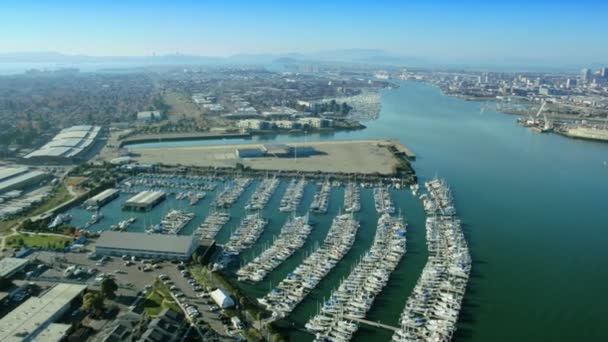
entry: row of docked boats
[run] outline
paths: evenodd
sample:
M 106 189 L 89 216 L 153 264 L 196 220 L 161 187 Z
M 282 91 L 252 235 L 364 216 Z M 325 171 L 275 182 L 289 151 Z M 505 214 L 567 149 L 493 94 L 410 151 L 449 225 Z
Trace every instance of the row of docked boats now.
M 327 180 L 322 183 L 320 191 L 315 194 L 311 203 L 310 210 L 316 213 L 326 213 L 328 209 L 330 195 L 331 193 L 331 183 Z
M 258 282 L 262 280 L 273 270 L 295 253 L 294 252 L 302 247 L 312 230 L 312 226 L 309 221 L 308 215 L 299 217 L 292 217 L 285 223 L 280 232 L 270 247 L 266 249 L 258 256 L 242 267 L 236 272 L 239 281 L 245 281 Z
M 201 239 L 214 239 L 217 234 L 221 229 L 230 219 L 230 214 L 226 212 L 216 210 L 209 214 L 203 223 L 202 222 L 195 232 Z
M 406 251 L 406 226 L 401 218 L 394 218 L 385 212 L 379 219 L 374 240 L 370 249 L 353 268 L 347 278 L 343 280 L 337 289 L 333 291 L 330 297 L 323 305 L 315 316 L 305 325 L 306 329 L 316 335 L 316 341 L 330 340 L 335 341 L 349 341 L 358 328 L 358 324 L 353 318 L 363 319 L 373 303 L 375 298 L 386 285 L 391 274 L 397 266 Z
M 206 191 L 212 191 L 216 188 L 218 180 L 217 178 L 208 176 L 181 176 L 143 173 L 136 176 L 128 178 L 123 184 L 126 188 L 137 187 L 156 188 L 185 190 Z M 173 191 L 165 191 L 169 193 Z
M 171 210 L 165 215 L 159 224 L 153 225 L 146 229 L 146 233 L 156 233 L 173 235 L 177 235 L 195 216 L 195 214 L 190 212 L 186 212 L 181 210 Z
M 260 182 L 256 190 L 245 207 L 246 210 L 261 210 L 265 207 L 277 188 L 280 183 L 279 179 L 275 177 L 270 178 L 266 178 Z
M 116 224 L 110 226 L 110 230 L 117 231 L 121 231 L 123 232 L 128 230 L 129 226 L 135 222 L 136 222 L 136 218 L 134 217 L 130 217 L 129 219 L 120 221 Z
M 358 186 L 354 183 L 347 183 L 344 193 L 344 208 L 345 212 L 349 213 L 351 212 L 355 213 L 360 211 L 361 205 L 361 199 L 360 190 Z
M 222 208 L 227 208 L 232 206 L 238 199 L 252 182 L 252 178 L 236 178 L 233 183 L 229 185 L 217 195 L 215 203 L 216 206 Z
M 466 241 L 461 226 L 460 220 L 456 217 L 451 193 L 446 181 L 434 179 L 424 183 L 429 195 L 423 197 L 427 214 L 426 228 L 427 242 L 429 257 L 420 277 L 412 293 L 408 299 L 400 320 L 400 327 L 393 336 L 393 341 L 397 342 L 414 341 L 449 341 L 453 337 L 471 269 L 471 259 Z
M 299 205 L 303 196 L 306 183 L 304 178 L 298 179 L 293 178 L 290 182 L 280 203 L 279 211 L 284 212 L 295 212 Z
M 206 192 L 200 192 L 189 191 L 185 192 L 177 192 L 174 197 L 178 200 L 188 200 L 190 204 L 190 205 L 194 206 L 195 205 L 206 196 Z
M 223 255 L 227 257 L 239 255 L 244 250 L 252 246 L 258 239 L 262 233 L 268 222 L 259 213 L 249 214 L 245 216 L 238 227 L 231 235 L 227 243 L 223 247 Z
M 258 299 L 259 303 L 263 305 L 269 310 L 273 312 L 273 318 L 285 317 L 303 300 L 349 251 L 355 241 L 355 237 L 359 227 L 359 222 L 354 218 L 352 214 L 343 214 L 335 217 L 323 243 L 320 247 L 302 261 L 302 263 L 263 298 Z
M 373 193 L 375 204 L 376 211 L 379 213 L 386 213 L 391 214 L 395 213 L 395 207 L 390 194 L 388 187 L 381 186 L 374 188 Z

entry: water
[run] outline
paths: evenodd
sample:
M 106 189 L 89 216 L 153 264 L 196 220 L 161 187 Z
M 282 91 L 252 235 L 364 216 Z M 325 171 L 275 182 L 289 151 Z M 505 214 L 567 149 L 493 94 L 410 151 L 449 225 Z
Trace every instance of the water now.
M 608 189 L 608 168 L 603 164 L 608 158 L 608 144 L 568 139 L 554 134 L 544 135 L 517 126 L 514 117 L 491 111 L 480 114 L 481 103 L 443 96 L 437 88 L 417 82 L 402 82 L 401 88 L 383 92 L 381 119 L 365 124 L 369 127 L 362 131 L 317 135 L 309 134 L 307 139 L 397 138 L 413 150 L 418 158 L 414 165 L 419 176 L 423 179 L 438 175 L 447 179 L 454 190 L 457 208 L 462 219 L 474 261 L 473 273 L 462 313 L 456 341 L 514 341 L 607 340 L 608 333 L 603 325 L 608 299 L 603 290 L 608 280 L 608 248 L 608 210 L 605 199 Z M 406 193 L 397 196 L 410 224 L 408 236 L 408 253 L 396 271 L 388 287 L 377 300 L 384 305 L 375 306 L 369 314 L 372 319 L 394 324 L 424 262 L 424 230 L 420 208 Z M 293 314 L 297 322 L 315 310 L 311 298 L 322 299 L 336 283 L 339 274 L 325 280 Z M 362 226 L 353 250 L 337 268 L 345 269 L 370 242 L 375 224 Z M 384 341 L 390 334 L 365 329 L 357 334 L 357 340 L 368 340 L 371 334 Z M 220 144 L 226 141 L 164 142 L 161 146 Z M 273 139 L 280 141 L 304 141 L 302 136 L 281 136 Z M 364 220 L 374 221 L 373 214 L 365 209 L 367 198 L 360 216 Z M 297 254 L 290 263 L 299 261 Z M 329 229 L 324 222 L 321 231 Z

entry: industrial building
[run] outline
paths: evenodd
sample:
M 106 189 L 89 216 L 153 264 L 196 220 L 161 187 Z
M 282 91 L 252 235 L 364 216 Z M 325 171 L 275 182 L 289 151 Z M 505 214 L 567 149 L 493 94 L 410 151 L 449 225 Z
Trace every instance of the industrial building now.
M 6 167 L 4 168 L 0 168 L 0 194 L 15 190 L 21 190 L 26 187 L 40 183 L 44 179 L 49 177 L 49 174 L 39 171 L 31 170 L 27 167 Z
M 28 162 L 37 163 L 62 163 L 73 162 L 82 158 L 85 153 L 93 146 L 101 130 L 101 126 L 79 125 L 61 130 L 52 140 L 35 151 L 25 156 L 24 160 Z
M 131 210 L 148 211 L 161 202 L 166 198 L 166 193 L 162 191 L 143 191 L 132 197 L 127 200 L 123 205 L 123 209 L 127 210 Z
M 69 328 L 65 324 L 55 325 L 54 322 L 62 316 L 72 305 L 75 300 L 80 297 L 87 287 L 86 285 L 60 283 L 40 297 L 32 297 L 10 312 L 0 320 L 0 341 L 58 341 L 65 337 L 66 332 Z
M 29 263 L 29 259 L 19 258 L 5 258 L 0 260 L 0 280 L 9 278 L 18 272 L 24 269 L 27 264 Z
M 150 122 L 162 120 L 163 116 L 161 112 L 159 111 L 143 111 L 137 113 L 137 121 Z
M 119 196 L 120 191 L 117 189 L 111 188 L 105 190 L 94 196 L 86 200 L 84 203 L 85 207 L 91 206 L 99 208 L 106 204 L 110 202 Z
M 104 255 L 119 256 L 126 255 L 152 259 L 188 260 L 199 246 L 199 240 L 193 235 L 188 236 L 138 233 L 109 231 L 103 231 L 95 245 L 95 250 L 96 254 Z
M 265 152 L 260 148 L 237 148 L 235 151 L 237 159 L 238 158 L 254 158 L 261 157 L 265 156 Z

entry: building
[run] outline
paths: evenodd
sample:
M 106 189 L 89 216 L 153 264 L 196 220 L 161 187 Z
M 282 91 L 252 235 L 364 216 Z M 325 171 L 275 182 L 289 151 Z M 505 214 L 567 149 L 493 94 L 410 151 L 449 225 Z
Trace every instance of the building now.
M 566 81 L 566 88 L 569 89 L 575 87 L 576 85 L 577 84 L 575 79 L 568 78 Z
M 39 171 L 33 171 L 26 167 L 8 167 L 4 168 L 0 168 L 0 194 L 2 194 L 14 190 L 21 190 L 25 188 L 39 183 L 43 180 L 49 177 L 49 174 Z
M 27 264 L 29 263 L 29 259 L 15 258 L 5 258 L 0 260 L 0 279 L 7 279 L 11 277 L 18 272 L 24 269 Z
M 328 128 L 333 126 L 333 121 L 334 120 L 315 117 L 311 117 L 307 118 L 302 118 L 297 121 L 304 126 L 307 126 L 315 128 Z
M 83 204 L 88 207 L 88 206 L 101 207 L 106 204 L 118 197 L 120 193 L 118 189 L 111 188 L 105 190 L 98 194 L 88 199 Z
M 581 81 L 584 85 L 584 83 L 589 83 L 591 80 L 591 75 L 592 77 L 591 70 L 589 69 L 582 69 L 581 72 Z
M 237 123 L 237 127 L 244 129 L 262 130 L 269 129 L 270 127 L 270 122 L 262 120 L 256 119 L 247 119 L 245 120 L 239 120 Z
M 235 305 L 235 303 L 232 297 L 224 289 L 218 288 L 210 293 L 210 295 L 211 299 L 215 302 L 217 306 L 223 309 L 229 308 Z
M 88 150 L 93 146 L 101 130 L 101 126 L 79 125 L 64 129 L 57 134 L 52 140 L 35 151 L 25 156 L 24 160 L 28 162 L 37 163 L 67 163 L 82 159 Z
M 163 119 L 163 114 L 159 111 L 143 111 L 137 113 L 137 121 L 146 122 L 148 122 L 159 121 Z
M 278 157 L 291 155 L 292 151 L 292 148 L 287 145 L 283 144 L 277 144 L 279 143 L 275 144 L 266 144 L 262 145 L 262 150 L 268 155 L 276 156 Z
M 60 283 L 40 297 L 31 297 L 0 320 L 0 341 L 10 342 L 15 341 L 58 341 L 62 339 L 67 331 L 66 326 L 62 324 L 55 326 L 54 322 L 70 309 L 75 300 L 80 297 L 87 287 L 86 285 Z
M 162 191 L 143 191 L 132 197 L 127 200 L 123 205 L 123 209 L 128 210 L 137 210 L 146 211 L 150 210 L 159 203 L 163 201 L 166 197 L 166 193 Z
M 265 152 L 262 149 L 258 148 L 236 148 L 235 153 L 237 158 L 254 158 L 261 157 L 265 156 Z
M 118 256 L 127 255 L 151 259 L 188 260 L 199 246 L 199 240 L 193 235 L 189 236 L 175 235 L 151 234 L 124 232 L 107 231 L 103 231 L 95 244 L 95 250 L 96 254 Z

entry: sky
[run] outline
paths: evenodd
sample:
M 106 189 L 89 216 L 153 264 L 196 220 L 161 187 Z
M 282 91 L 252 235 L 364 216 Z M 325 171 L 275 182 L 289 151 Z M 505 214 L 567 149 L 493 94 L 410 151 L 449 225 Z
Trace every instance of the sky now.
M 133 0 L 117 1 L 48 1 L 4 0 L 0 7 L 0 53 L 29 52 L 53 52 L 102 56 L 144 56 L 176 53 L 211 56 L 225 56 L 239 54 L 259 54 L 308 53 L 326 50 L 355 49 L 381 49 L 398 55 L 444 59 L 471 60 L 517 58 L 577 63 L 608 61 L 608 1 L 519 1 L 406 1 L 355 1 L 328 0 L 288 1 L 178 1 Z

